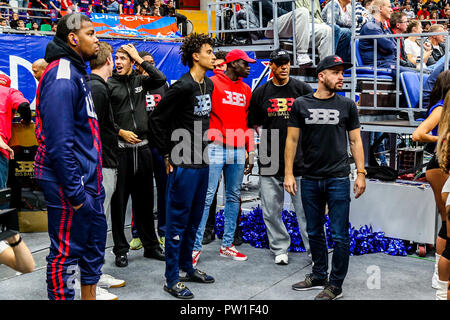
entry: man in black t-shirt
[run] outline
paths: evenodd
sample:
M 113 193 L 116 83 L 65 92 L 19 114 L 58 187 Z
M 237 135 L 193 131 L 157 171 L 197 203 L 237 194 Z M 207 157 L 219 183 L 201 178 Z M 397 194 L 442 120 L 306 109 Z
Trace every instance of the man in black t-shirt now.
M 194 268 L 192 262 L 192 252 L 199 224 L 203 215 L 208 184 L 209 170 L 206 150 L 207 146 L 207 139 L 203 139 L 208 128 L 211 108 L 211 99 L 214 86 L 212 81 L 205 76 L 206 71 L 213 69 L 215 58 L 212 47 L 213 42 L 211 38 L 203 34 L 194 33 L 184 38 L 180 51 L 182 63 L 189 66 L 190 70 L 181 77 L 178 81 L 171 85 L 151 115 L 149 123 L 152 139 L 159 151 L 163 155 L 168 176 L 166 199 L 166 238 L 165 242 L 166 256 L 166 266 L 164 290 L 177 298 L 190 299 L 195 296 L 181 281 L 187 281 L 205 283 L 214 283 L 214 278 L 199 270 Z M 178 276 L 180 269 L 187 273 L 183 277 Z
M 295 284 L 291 287 L 295 290 L 325 289 L 314 298 L 320 300 L 333 300 L 342 297 L 342 285 L 348 269 L 349 259 L 349 236 L 348 232 L 350 201 L 350 165 L 347 150 L 348 141 L 357 169 L 357 176 L 354 186 L 355 199 L 365 191 L 365 181 L 364 156 L 357 108 L 353 101 L 335 93 L 342 89 L 344 70 L 352 65 L 344 62 L 338 55 L 323 58 L 317 66 L 318 80 L 318 88 L 316 92 L 296 99 L 291 109 L 285 151 L 285 179 L 284 184 L 286 191 L 293 195 L 297 192 L 297 184 L 294 177 L 293 164 L 301 130 L 301 147 L 304 157 L 304 171 L 301 183 L 301 196 L 307 222 L 307 229 L 313 262 L 312 273 L 307 275 L 304 281 Z M 331 232 L 335 245 L 333 254 L 332 269 L 328 281 L 328 253 L 323 225 L 325 221 L 324 212 L 328 203 Z
M 258 87 L 253 93 L 249 108 L 248 127 L 253 127 L 262 126 L 261 138 L 259 151 L 260 185 L 260 194 L 263 216 L 267 231 L 270 248 L 275 256 L 275 264 L 288 264 L 288 251 L 291 241 L 290 236 L 282 220 L 282 214 L 284 195 L 283 183 L 284 175 L 284 148 L 286 139 L 290 108 L 296 98 L 314 92 L 308 84 L 290 77 L 290 56 L 285 50 L 279 49 L 271 53 L 270 60 L 270 68 L 273 75 L 273 79 Z M 309 254 L 309 243 L 306 230 L 306 221 L 299 192 L 292 199 L 299 225 L 302 238 L 305 248 Z M 294 174 L 296 181 L 300 183 L 303 167 L 303 156 L 300 148 L 298 147 L 294 162 Z

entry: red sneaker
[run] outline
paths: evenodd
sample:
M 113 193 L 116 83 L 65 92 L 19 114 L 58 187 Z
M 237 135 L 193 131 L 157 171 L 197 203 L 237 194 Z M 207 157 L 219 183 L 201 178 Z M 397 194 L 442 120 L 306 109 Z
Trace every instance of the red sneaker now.
M 192 263 L 194 268 L 195 268 L 198 262 L 198 260 L 201 254 L 201 251 L 193 250 L 192 255 L 192 260 L 193 258 Z
M 234 245 L 230 246 L 232 247 L 227 247 L 225 248 L 221 246 L 220 251 L 220 256 L 225 257 L 229 257 L 237 261 L 244 261 L 248 259 L 247 256 L 237 250 L 236 249 Z

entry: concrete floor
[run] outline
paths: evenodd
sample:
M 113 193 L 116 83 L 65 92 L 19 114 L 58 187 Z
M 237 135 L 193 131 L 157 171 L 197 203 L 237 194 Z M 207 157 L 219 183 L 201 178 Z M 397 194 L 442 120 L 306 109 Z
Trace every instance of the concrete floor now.
M 215 284 L 203 284 L 187 283 L 188 287 L 193 291 L 196 300 L 312 300 L 319 291 L 298 292 L 291 289 L 292 284 L 304 279 L 304 275 L 311 272 L 311 260 L 305 253 L 289 253 L 289 266 L 274 265 L 273 256 L 268 249 L 257 249 L 246 243 L 237 248 L 248 255 L 248 260 L 243 263 L 219 257 L 220 240 L 216 240 L 205 246 L 197 267 L 215 277 Z M 434 256 L 429 256 L 424 260 L 413 256 L 401 257 L 390 256 L 384 253 L 350 257 L 350 264 L 347 276 L 343 286 L 344 300 L 434 300 L 435 290 L 431 288 L 431 278 L 434 266 Z M 117 268 L 114 264 L 114 256 L 111 252 L 112 248 L 112 237 L 109 231 L 103 272 L 125 280 L 127 284 L 126 287 L 108 290 L 118 296 L 120 300 L 177 300 L 163 290 L 165 263 L 143 257 L 143 249 L 129 252 L 129 266 L 125 268 Z M 36 263 L 36 269 L 32 274 L 19 275 L 4 266 L 0 266 L 0 300 L 47 300 L 45 276 L 49 241 L 47 233 L 27 233 L 22 235 L 33 253 Z M 243 209 L 250 209 L 258 204 L 256 177 L 251 177 L 248 182 L 244 178 L 243 201 Z M 223 204 L 220 190 L 218 204 Z M 126 232 L 127 236 L 131 237 L 128 225 Z

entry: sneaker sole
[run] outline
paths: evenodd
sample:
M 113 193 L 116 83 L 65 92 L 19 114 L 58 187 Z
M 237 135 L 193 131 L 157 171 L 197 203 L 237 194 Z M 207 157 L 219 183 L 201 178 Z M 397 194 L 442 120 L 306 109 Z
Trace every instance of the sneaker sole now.
M 220 253 L 219 255 L 222 257 L 229 258 L 230 258 L 236 261 L 245 261 L 249 258 L 248 257 L 244 258 L 238 258 L 231 256 Z
M 142 245 L 138 247 L 130 247 L 130 250 L 138 250 L 142 249 L 143 246 Z
M 126 284 L 125 280 L 123 283 L 117 285 L 113 285 L 108 288 L 120 288 L 125 286 Z
M 302 288 L 296 288 L 292 287 L 293 290 L 297 291 L 301 291 L 316 290 L 322 290 L 326 287 L 324 286 L 312 286 L 314 287 Z
M 275 262 L 275 264 L 280 265 L 288 265 L 288 262 L 282 261 L 278 262 Z
M 194 297 L 194 295 L 190 296 L 179 296 L 173 294 L 173 292 L 172 294 L 168 288 L 164 287 L 164 291 L 168 292 L 170 294 L 174 297 L 180 299 L 188 300 L 189 299 L 193 299 Z
M 342 298 L 343 297 L 343 293 L 342 293 L 338 295 L 333 299 L 331 300 L 336 300 Z

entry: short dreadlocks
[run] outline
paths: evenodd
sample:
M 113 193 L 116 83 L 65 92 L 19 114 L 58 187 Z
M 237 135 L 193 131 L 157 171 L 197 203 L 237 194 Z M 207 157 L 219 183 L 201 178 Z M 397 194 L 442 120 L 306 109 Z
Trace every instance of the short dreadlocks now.
M 184 66 L 188 65 L 191 69 L 193 66 L 193 56 L 192 58 L 193 53 L 199 53 L 203 45 L 206 44 L 213 46 L 213 39 L 206 34 L 192 33 L 184 38 L 182 46 L 180 47 L 181 59 Z

